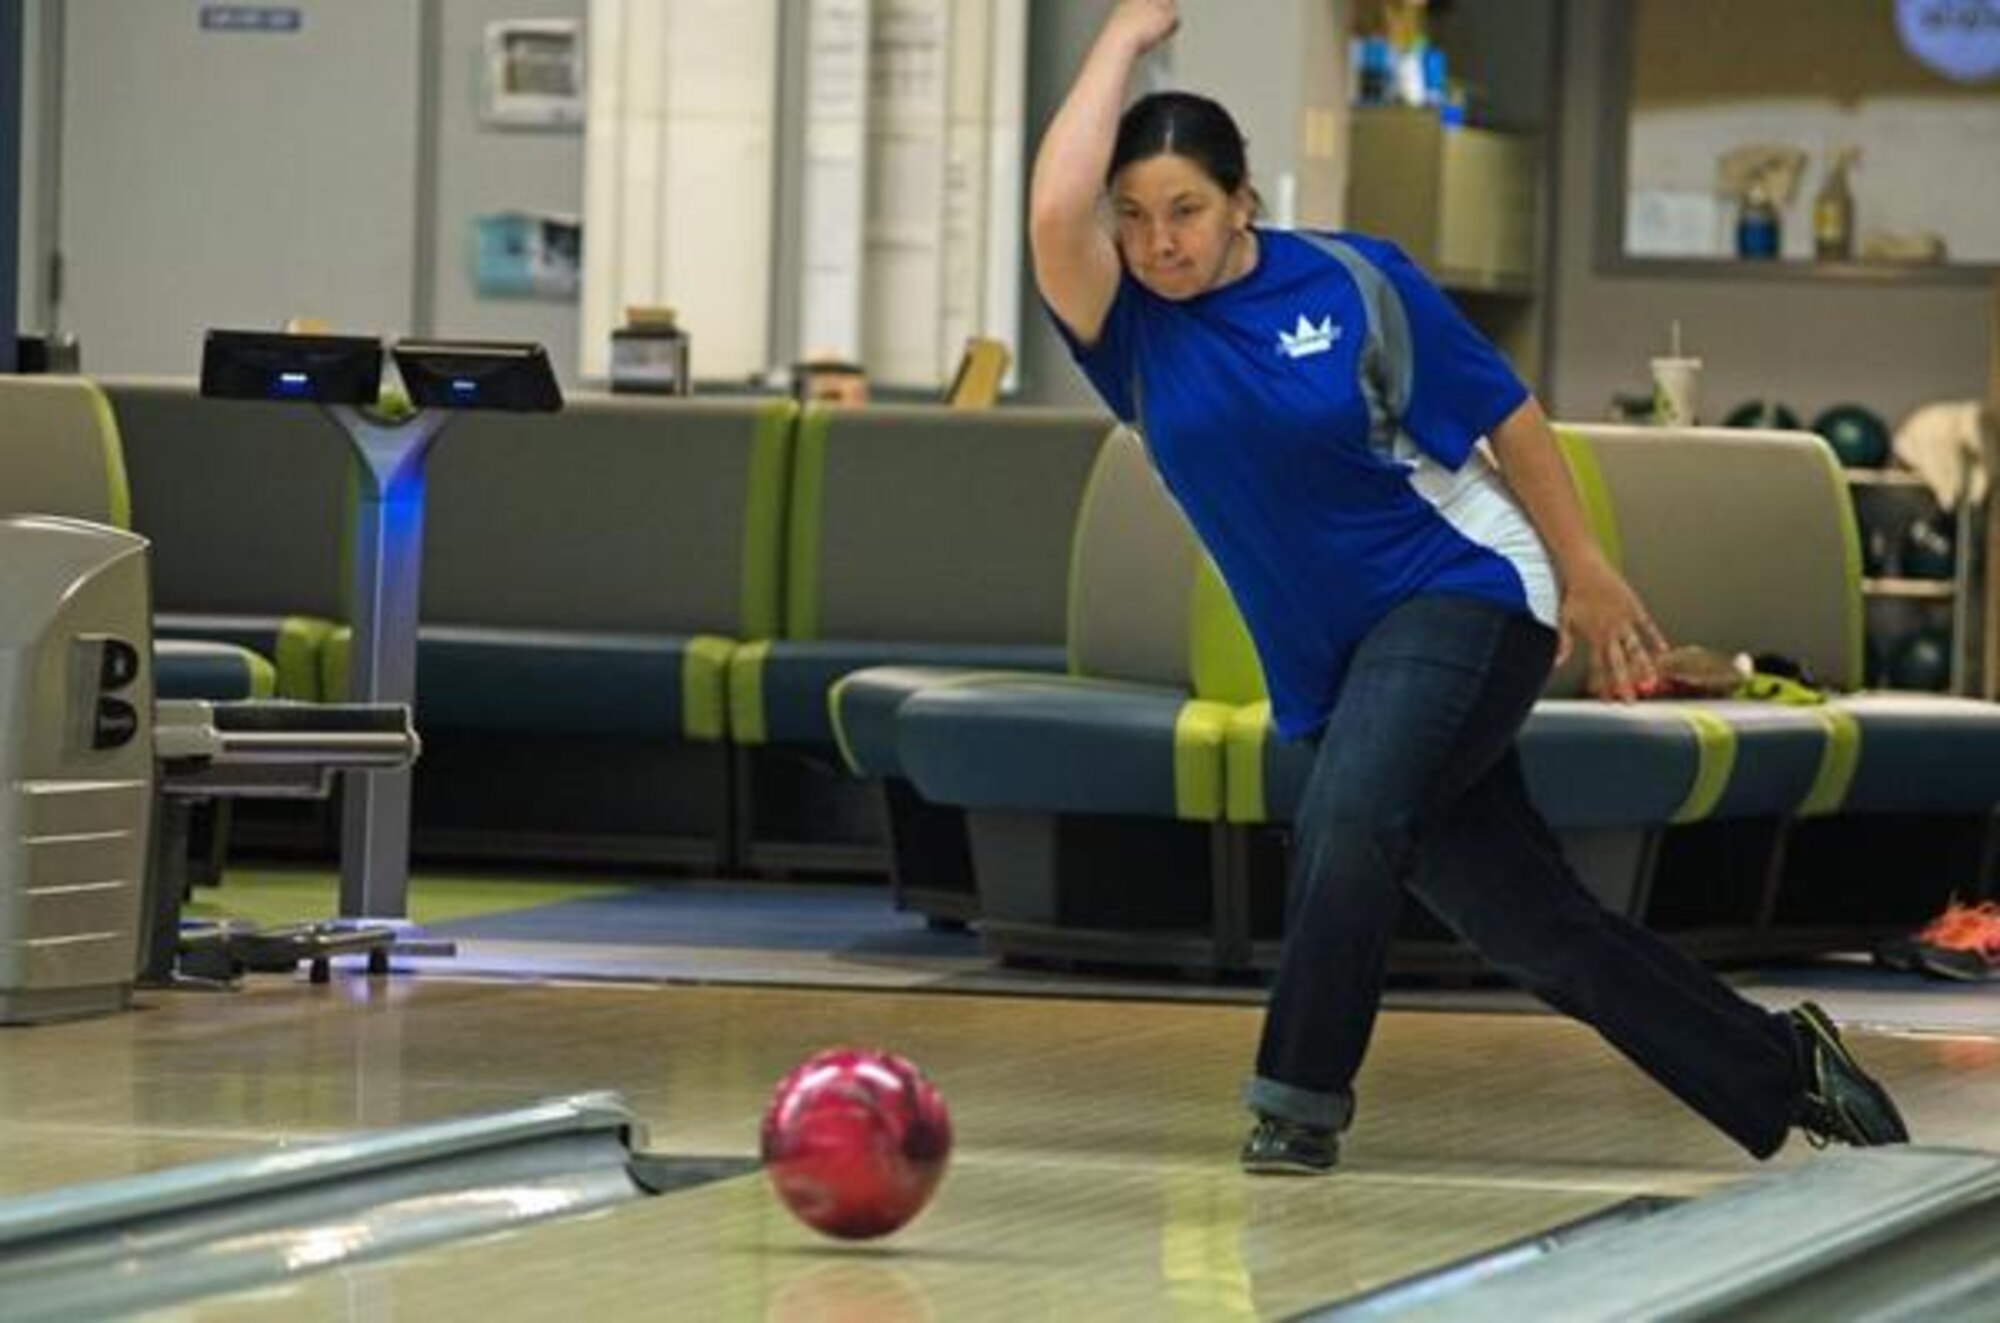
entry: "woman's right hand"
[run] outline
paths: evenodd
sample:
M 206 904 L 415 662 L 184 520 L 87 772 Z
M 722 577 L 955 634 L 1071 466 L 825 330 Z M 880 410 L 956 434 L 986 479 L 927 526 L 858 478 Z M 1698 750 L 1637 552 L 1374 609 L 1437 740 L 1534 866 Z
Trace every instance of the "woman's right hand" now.
M 1134 57 L 1144 55 L 1172 36 L 1180 22 L 1176 0 L 1121 0 L 1106 22 L 1104 34 L 1129 40 Z

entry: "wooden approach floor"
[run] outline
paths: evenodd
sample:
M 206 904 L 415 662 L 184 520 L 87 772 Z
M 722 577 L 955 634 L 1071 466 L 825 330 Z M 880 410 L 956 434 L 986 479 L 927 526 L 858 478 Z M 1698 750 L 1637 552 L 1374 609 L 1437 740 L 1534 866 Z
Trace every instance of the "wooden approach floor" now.
M 503 1109 L 566 1093 L 616 1089 L 649 1124 L 652 1149 L 691 1155 L 754 1155 L 758 1114 L 774 1079 L 814 1048 L 848 1042 L 887 1045 L 919 1061 L 948 1097 L 959 1136 L 954 1162 L 934 1206 L 896 1237 L 859 1247 L 821 1239 L 790 1219 L 756 1174 L 508 1234 L 305 1276 L 286 1286 L 174 1307 L 175 1319 L 534 1319 L 901 1320 L 1058 1318 L 1227 1320 L 1286 1317 L 1643 1195 L 1695 1196 L 1761 1170 L 1583 1030 L 1545 1015 L 1401 1012 L 1384 1017 L 1361 1086 L 1362 1111 L 1340 1174 L 1324 1180 L 1248 1179 L 1233 1164 L 1245 1120 L 1234 1099 L 1258 1022 L 1254 1007 L 716 987 L 501 983 L 355 976 L 324 986 L 262 978 L 233 994 L 144 994 L 137 1012 L 94 1021 L 0 1032 L 0 1198 L 340 1132 Z M 1922 1143 L 2000 1149 L 2000 1038 L 1855 1035 L 1856 1049 L 1892 1083 Z M 1796 1140 L 1774 1165 L 1812 1160 Z

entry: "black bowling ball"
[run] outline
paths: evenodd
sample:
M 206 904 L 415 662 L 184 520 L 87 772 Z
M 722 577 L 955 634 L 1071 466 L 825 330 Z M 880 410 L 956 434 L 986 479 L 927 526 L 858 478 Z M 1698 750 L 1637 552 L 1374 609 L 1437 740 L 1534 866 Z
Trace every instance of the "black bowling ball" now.
M 1938 520 L 1921 518 L 1911 522 L 1902 538 L 1899 556 L 1900 573 L 1906 577 L 1924 579 L 1949 579 L 1954 575 L 1955 547 L 1950 525 Z
M 1897 641 L 1890 657 L 1887 676 L 1890 686 L 1897 689 L 1936 692 L 1948 690 L 1951 678 L 1951 651 L 1949 637 L 1943 630 L 1922 628 Z

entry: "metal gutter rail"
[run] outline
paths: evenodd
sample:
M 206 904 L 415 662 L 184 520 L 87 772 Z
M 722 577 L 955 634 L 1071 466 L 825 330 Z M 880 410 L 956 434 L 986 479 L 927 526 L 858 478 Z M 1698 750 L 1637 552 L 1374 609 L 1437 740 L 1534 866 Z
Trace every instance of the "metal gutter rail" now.
M 662 1175 L 678 1160 L 639 1153 L 645 1128 L 615 1093 L 587 1093 L 545 1101 L 516 1110 L 287 1147 L 41 1193 L 0 1203 L 0 1315 L 14 1323 L 97 1318 L 285 1280 L 298 1274 L 622 1204 L 679 1184 Z M 755 1164 L 696 1160 L 704 1179 L 734 1175 Z

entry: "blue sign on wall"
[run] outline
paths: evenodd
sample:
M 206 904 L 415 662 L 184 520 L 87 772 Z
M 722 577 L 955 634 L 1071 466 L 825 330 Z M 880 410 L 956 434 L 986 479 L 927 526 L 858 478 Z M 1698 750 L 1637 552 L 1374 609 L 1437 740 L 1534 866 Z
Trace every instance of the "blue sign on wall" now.
M 302 12 L 298 7 L 215 4 L 201 6 L 199 12 L 200 27 L 204 32 L 296 33 L 302 29 Z
M 1904 44 L 1915 57 L 1934 70 L 1957 81 L 1978 82 L 2000 75 L 2000 0 L 1899 0 L 1896 9 L 1897 28 Z

